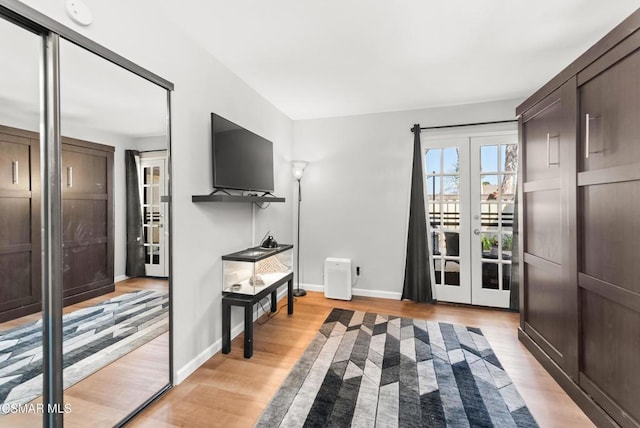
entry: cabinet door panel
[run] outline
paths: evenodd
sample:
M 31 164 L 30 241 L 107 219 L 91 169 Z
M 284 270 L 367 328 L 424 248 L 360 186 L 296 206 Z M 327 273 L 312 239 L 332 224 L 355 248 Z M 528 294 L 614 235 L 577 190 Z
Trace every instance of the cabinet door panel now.
M 573 78 L 522 115 L 521 121 L 524 170 L 525 177 L 522 188 L 523 216 L 523 264 L 524 310 L 521 318 L 523 326 L 535 330 L 529 335 L 573 379 L 578 379 L 578 323 L 576 233 L 575 199 L 576 171 L 577 79 Z
M 103 154 L 94 154 L 82 151 L 76 151 L 67 147 L 62 153 L 62 173 L 63 193 L 107 194 L 107 157 Z
M 556 269 L 544 269 L 528 264 L 525 271 L 525 279 L 528 285 L 526 289 L 527 315 L 527 323 L 533 327 L 556 351 L 549 355 L 554 358 L 558 364 L 563 365 L 562 357 L 566 339 L 565 332 L 560 326 L 564 326 L 566 314 L 566 303 L 561 292 L 563 285 L 560 266 Z
M 63 202 L 63 239 L 65 243 L 85 244 L 100 239 L 106 240 L 108 235 L 107 222 L 107 216 L 108 212 L 106 200 L 91 200 L 65 199 Z
M 640 395 L 640 376 L 638 371 L 640 366 L 640 313 L 586 290 L 582 290 L 582 321 L 581 325 L 582 337 L 582 371 L 586 377 L 611 399 L 620 408 L 635 419 L 637 424 L 640 419 L 640 407 L 638 403 Z M 607 403 L 601 402 L 605 408 Z
M 3 128 L 0 134 L 0 321 L 11 319 L 37 310 L 37 304 L 40 300 L 41 290 L 40 277 L 40 226 L 38 141 L 12 134 L 13 128 Z
M 525 194 L 527 219 L 525 232 L 527 237 L 525 248 L 525 252 L 558 264 L 562 264 L 562 251 L 563 245 L 562 238 L 563 234 L 561 190 L 551 190 L 545 191 L 532 192 Z
M 12 309 L 33 302 L 35 296 L 34 295 L 31 261 L 31 251 L 23 251 L 6 254 L 0 254 L 0 312 Z
M 588 275 L 634 292 L 640 293 L 640 253 L 638 246 L 640 235 L 640 181 L 626 182 L 587 186 L 582 188 L 581 230 L 582 242 L 580 249 L 581 254 L 580 271 Z
M 580 87 L 580 131 L 581 135 L 580 160 L 581 171 L 588 171 L 635 163 L 640 163 L 640 120 L 638 120 L 640 107 L 640 51 L 636 51 Z M 586 158 L 587 145 L 590 157 Z M 590 119 L 587 124 L 587 113 Z M 588 127 L 588 144 L 587 141 L 587 125 Z
M 64 297 L 80 292 L 87 291 L 98 286 L 108 284 L 113 282 L 113 278 L 109 274 L 108 270 L 107 243 L 64 248 L 63 279 Z
M 27 220 L 31 218 L 31 198 L 0 198 L 0 248 L 10 246 L 31 244 L 31 223 Z
M 560 126 L 562 115 L 562 104 L 559 98 L 554 98 L 550 105 L 543 109 L 543 111 L 523 123 L 524 140 L 523 138 L 526 161 L 524 168 L 524 177 L 526 182 L 556 178 L 560 176 L 560 139 L 562 138 Z

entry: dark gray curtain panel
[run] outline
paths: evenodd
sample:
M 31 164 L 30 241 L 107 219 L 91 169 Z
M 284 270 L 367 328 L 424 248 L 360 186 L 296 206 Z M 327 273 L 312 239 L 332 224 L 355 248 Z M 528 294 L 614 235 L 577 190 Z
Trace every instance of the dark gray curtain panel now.
M 510 288 L 510 304 L 509 308 L 515 311 L 519 311 L 520 307 L 519 302 L 519 275 L 520 269 L 519 252 L 519 225 L 518 216 L 519 208 L 518 193 L 516 192 L 514 207 L 513 232 L 512 247 L 511 283 Z
M 126 267 L 126 275 L 132 277 L 145 276 L 145 256 L 143 234 L 143 222 L 139 188 L 138 169 L 136 158 L 139 157 L 139 152 L 134 150 L 125 150 L 125 157 L 126 200 L 126 226 L 127 244 Z
M 417 302 L 430 302 L 434 301 L 433 297 L 430 271 L 431 267 L 431 257 L 429 252 L 427 239 L 428 235 L 426 218 L 424 194 L 424 177 L 422 167 L 422 157 L 420 135 L 420 127 L 417 123 L 413 128 L 414 138 L 412 176 L 411 184 L 410 207 L 405 272 L 402 299 L 407 299 Z

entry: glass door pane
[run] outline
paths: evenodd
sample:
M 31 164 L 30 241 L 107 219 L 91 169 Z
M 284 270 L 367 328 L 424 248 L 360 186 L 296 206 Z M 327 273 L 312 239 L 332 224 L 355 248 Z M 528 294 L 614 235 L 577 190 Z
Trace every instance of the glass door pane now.
M 40 65 L 42 39 L 37 35 L 0 18 L 0 280 L 0 426 L 15 427 L 36 427 L 42 425 L 43 415 L 42 399 L 43 381 L 41 270 L 41 216 L 39 128 L 40 120 Z
M 474 207 L 474 238 L 472 257 L 474 257 L 472 303 L 487 306 L 508 307 L 511 281 L 511 266 L 513 231 L 513 218 L 517 179 L 518 148 L 517 143 L 517 134 L 496 136 L 476 137 L 471 139 L 472 152 L 477 154 L 471 165 L 472 175 L 479 184 L 474 189 L 472 195 L 472 203 Z
M 426 200 L 431 232 L 430 244 L 433 260 L 434 282 L 436 286 L 436 295 L 438 300 L 466 303 L 470 303 L 469 266 L 469 258 L 465 257 L 469 230 L 467 226 L 468 206 L 468 168 L 465 168 L 468 161 L 468 141 L 459 139 L 447 140 L 426 137 L 422 140 L 425 151 L 424 163 L 425 167 L 425 184 Z

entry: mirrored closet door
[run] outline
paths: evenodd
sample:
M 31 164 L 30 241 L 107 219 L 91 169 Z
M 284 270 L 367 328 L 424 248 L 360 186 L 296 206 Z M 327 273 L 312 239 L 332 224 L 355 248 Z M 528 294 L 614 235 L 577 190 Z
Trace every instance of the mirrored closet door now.
M 150 270 L 148 260 L 156 255 L 161 233 L 164 241 L 165 204 L 159 199 L 167 194 L 167 174 L 149 176 L 143 167 L 144 155 L 151 153 L 168 161 L 167 91 L 162 88 L 66 40 L 60 40 L 60 74 L 62 154 L 62 220 L 64 248 L 63 291 L 66 302 L 64 320 L 65 348 L 63 357 L 65 390 L 64 401 L 74 410 L 65 416 L 65 422 L 81 421 L 85 414 L 111 425 L 124 418 L 169 383 L 169 292 L 168 271 Z
M 41 286 L 40 263 L 41 233 L 40 152 L 37 134 L 40 123 L 40 58 L 42 54 L 42 37 L 0 17 L 0 135 L 0 426 L 23 426 L 36 427 L 42 425 L 42 414 L 37 411 L 41 404 L 43 363 L 41 309 Z
M 170 314 L 170 179 L 169 92 L 171 84 L 31 10 L 28 19 L 18 16 L 23 6 L 2 1 L 0 11 L 0 249 L 0 426 L 25 427 L 74 425 L 84 426 L 89 420 L 104 426 L 120 425 L 171 385 Z M 51 165 L 58 163 L 60 198 L 57 202 L 46 173 Z M 59 130 L 50 102 L 53 89 L 60 91 Z M 144 175 L 144 161 L 162 165 L 162 174 Z M 46 81 L 55 58 L 59 60 L 59 88 L 55 78 Z M 50 217 L 59 217 L 62 226 L 60 236 L 51 233 Z M 57 387 L 63 393 L 58 407 L 47 406 L 46 397 L 58 398 Z M 56 49 L 52 49 L 49 29 L 61 34 Z M 52 252 L 61 262 L 50 264 Z M 58 132 L 61 137 L 59 147 L 53 142 Z M 47 207 L 57 208 L 56 213 L 42 211 Z M 61 348 L 61 359 L 51 356 Z M 62 303 L 62 316 L 54 315 Z M 43 335 L 43 325 L 53 329 Z M 45 260 L 51 268 L 45 272 Z M 55 332 L 61 329 L 61 341 Z

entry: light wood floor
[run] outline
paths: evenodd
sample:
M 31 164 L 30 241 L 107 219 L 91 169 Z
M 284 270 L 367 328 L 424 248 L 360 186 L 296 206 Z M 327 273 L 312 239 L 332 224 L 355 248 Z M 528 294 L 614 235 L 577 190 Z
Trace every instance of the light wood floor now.
M 139 427 L 252 427 L 257 419 L 312 339 L 332 307 L 338 307 L 401 316 L 434 320 L 481 328 L 502 364 L 510 375 L 533 415 L 541 427 L 593 427 L 589 420 L 517 339 L 518 314 L 501 311 L 439 304 L 433 305 L 363 297 L 356 297 L 350 302 L 324 299 L 323 294 L 311 292 L 306 296 L 296 300 L 294 315 L 288 316 L 285 308 L 263 325 L 254 325 L 254 353 L 251 359 L 243 359 L 242 334 L 232 342 L 232 352 L 226 355 L 216 354 L 181 384 L 175 387 L 136 418 L 130 426 Z
M 165 333 L 129 353 L 64 391 L 64 402 L 70 405 L 71 411 L 64 415 L 64 427 L 112 427 L 159 390 L 169 382 L 169 334 Z M 152 289 L 160 291 L 168 291 L 167 280 L 156 280 L 149 278 L 135 278 L 116 283 L 116 291 L 63 308 L 65 313 L 89 306 L 125 293 L 142 289 Z M 0 427 L 35 427 L 42 426 L 42 414 L 26 413 L 18 413 L 0 416 Z M 0 331 L 40 319 L 42 315 L 38 313 L 0 324 Z M 40 398 L 32 403 L 42 403 Z

